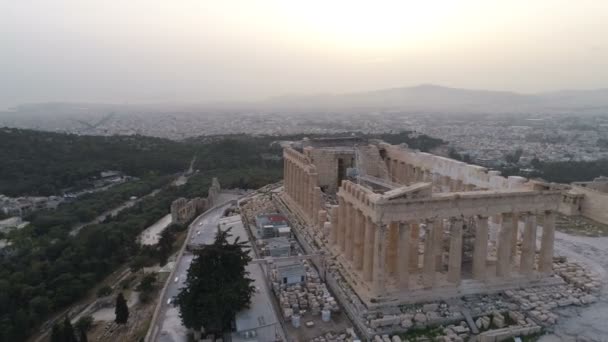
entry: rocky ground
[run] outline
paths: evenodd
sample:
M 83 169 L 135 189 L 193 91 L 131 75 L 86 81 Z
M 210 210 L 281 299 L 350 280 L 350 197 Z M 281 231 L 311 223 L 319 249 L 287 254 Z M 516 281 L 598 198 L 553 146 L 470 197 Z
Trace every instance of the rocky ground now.
M 588 266 L 597 274 L 597 279 L 602 287 L 597 297 L 597 302 L 588 306 L 570 306 L 556 310 L 558 317 L 557 324 L 553 326 L 552 331 L 541 338 L 540 342 L 563 341 L 606 341 L 608 337 L 608 294 L 608 237 L 595 237 L 597 238 L 575 236 L 558 232 L 556 236 L 556 254 L 567 256 L 569 260 Z
M 556 226 L 557 230 L 566 233 L 577 236 L 602 237 L 608 236 L 608 225 L 603 224 L 581 216 L 569 216 L 559 215 L 556 221 Z

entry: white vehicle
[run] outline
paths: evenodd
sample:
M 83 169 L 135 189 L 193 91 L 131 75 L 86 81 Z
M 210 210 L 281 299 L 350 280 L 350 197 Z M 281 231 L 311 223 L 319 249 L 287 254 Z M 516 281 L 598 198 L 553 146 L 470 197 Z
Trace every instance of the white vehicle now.
M 201 230 L 197 231 L 197 235 L 200 235 L 201 232 L 199 231 Z
M 172 299 L 174 298 L 169 298 L 167 301 L 167 305 L 170 305 L 172 303 Z
M 179 279 L 179 276 L 177 276 L 176 278 L 175 276 L 174 282 L 177 283 Z

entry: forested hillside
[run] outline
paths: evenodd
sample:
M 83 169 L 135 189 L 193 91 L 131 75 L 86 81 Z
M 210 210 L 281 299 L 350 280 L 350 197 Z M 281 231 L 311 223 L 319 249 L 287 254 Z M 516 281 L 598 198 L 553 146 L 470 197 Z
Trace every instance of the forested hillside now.
M 140 136 L 114 136 L 110 137 L 73 135 L 27 130 L 3 128 L 0 132 L 0 158 L 2 165 L 0 169 L 0 194 L 11 196 L 28 195 L 57 195 L 64 189 L 86 184 L 91 177 L 98 176 L 101 170 L 119 170 L 131 176 L 142 177 L 149 173 L 167 174 L 183 171 L 194 154 L 193 146 L 164 139 Z

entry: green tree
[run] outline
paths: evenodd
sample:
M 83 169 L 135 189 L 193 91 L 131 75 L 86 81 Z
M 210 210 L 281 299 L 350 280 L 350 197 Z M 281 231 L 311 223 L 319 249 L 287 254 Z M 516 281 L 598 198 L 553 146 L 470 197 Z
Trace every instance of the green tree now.
M 125 299 L 122 293 L 119 293 L 116 300 L 115 313 L 116 316 L 115 321 L 118 324 L 126 324 L 128 320 L 129 315 L 129 311 L 126 300 Z
M 80 318 L 75 324 L 75 328 L 80 332 L 88 332 L 92 327 L 94 320 L 92 316 L 91 315 L 87 315 Z
M 156 282 L 157 277 L 155 273 L 149 273 L 144 276 L 136 288 L 137 291 L 146 292 L 152 291 Z
M 188 271 L 186 282 L 177 297 L 177 302 L 180 308 L 180 314 L 183 324 L 190 329 L 199 330 L 204 327 L 206 331 L 215 332 L 222 332 L 229 328 L 230 323 L 236 313 L 249 306 L 251 296 L 255 288 L 252 284 L 253 280 L 247 277 L 248 273 L 245 268 L 251 259 L 246 249 L 244 242 L 239 242 L 238 238 L 232 243 L 228 243 L 229 230 L 224 231 L 218 230 L 214 243 L 196 252 L 195 257 Z
M 169 256 L 171 252 L 173 245 L 175 241 L 175 235 L 171 229 L 167 228 L 161 234 L 160 238 L 158 242 L 158 248 L 159 262 L 161 266 L 164 266 L 167 262 Z
M 62 330 L 61 326 L 57 323 L 54 323 L 52 329 L 51 333 L 50 342 L 63 342 L 63 337 Z
M 74 329 L 68 317 L 66 316 L 63 323 L 62 335 L 62 341 L 67 342 L 78 342 L 76 338 Z
M 97 297 L 99 298 L 107 296 L 112 293 L 112 290 L 110 286 L 105 285 L 98 289 L 97 293 Z

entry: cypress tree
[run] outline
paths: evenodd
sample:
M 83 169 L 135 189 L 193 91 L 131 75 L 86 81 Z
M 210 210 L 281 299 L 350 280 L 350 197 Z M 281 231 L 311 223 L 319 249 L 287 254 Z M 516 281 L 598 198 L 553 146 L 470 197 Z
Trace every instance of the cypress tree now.
M 239 242 L 238 238 L 232 243 L 228 242 L 229 230 L 224 231 L 218 230 L 214 243 L 204 247 L 196 253 L 195 258 L 192 262 L 188 272 L 185 286 L 177 296 L 180 309 L 180 314 L 183 324 L 189 329 L 200 330 L 203 326 L 207 332 L 222 332 L 229 329 L 231 321 L 237 312 L 249 306 L 251 296 L 255 290 L 252 279 L 248 278 L 248 273 L 245 267 L 251 260 L 245 242 Z
M 126 300 L 125 299 L 122 293 L 119 293 L 116 300 L 115 315 L 116 315 L 115 322 L 118 324 L 126 324 L 128 320 L 129 315 L 129 311 Z
M 88 342 L 88 340 L 86 332 L 84 330 L 80 330 L 79 338 L 79 342 Z
M 63 342 L 62 330 L 59 324 L 58 323 L 54 323 L 51 334 L 50 341 L 51 342 Z
M 66 316 L 64 320 L 63 327 L 63 336 L 62 341 L 67 342 L 77 342 L 74 329 L 68 317 Z

